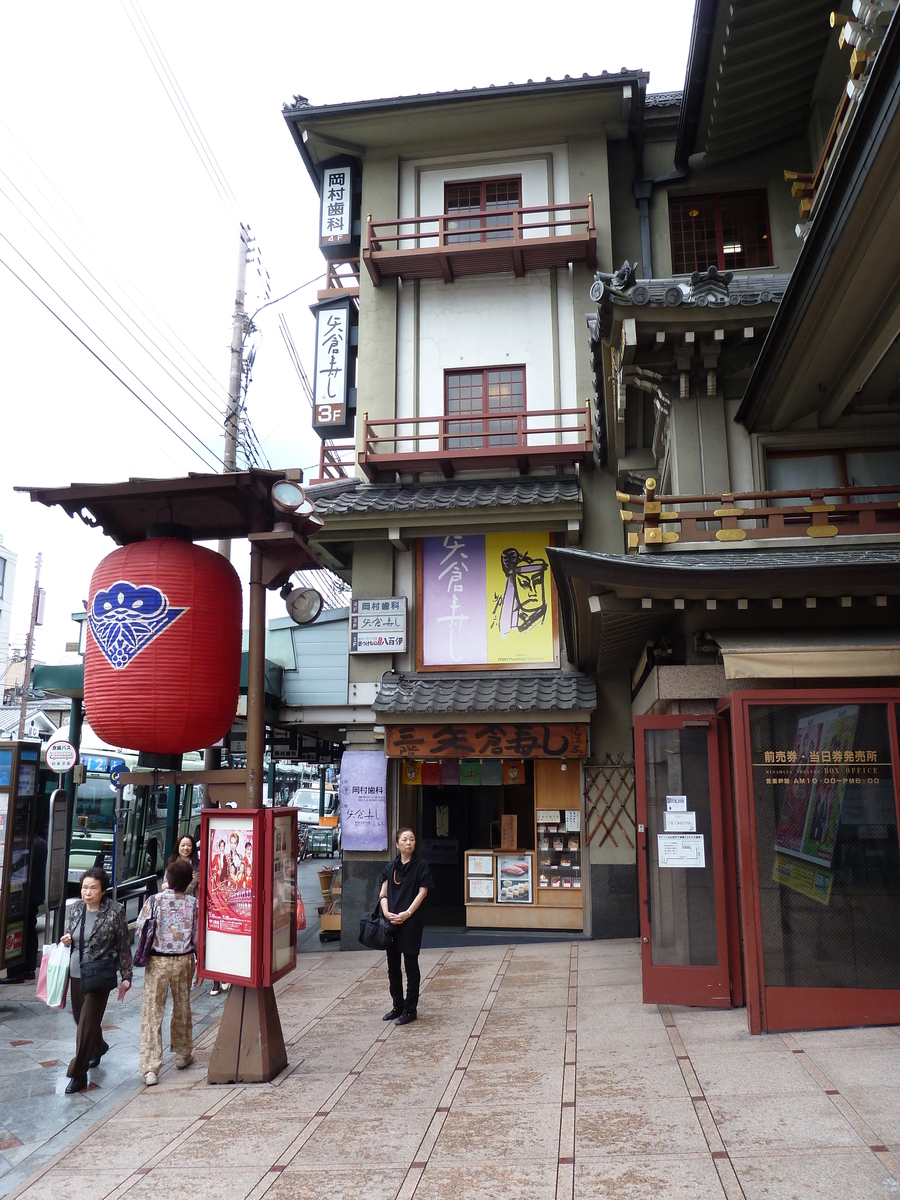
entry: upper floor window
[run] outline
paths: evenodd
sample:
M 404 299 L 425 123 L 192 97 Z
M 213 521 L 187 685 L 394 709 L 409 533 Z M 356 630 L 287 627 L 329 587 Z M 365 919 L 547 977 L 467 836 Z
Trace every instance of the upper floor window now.
M 669 211 L 673 274 L 682 274 L 705 270 L 712 265 L 724 270 L 735 270 L 772 265 L 771 244 L 765 189 L 748 192 L 712 194 L 703 196 L 669 197 Z
M 513 235 L 513 219 L 511 215 L 496 211 L 519 207 L 521 200 L 521 181 L 519 177 L 445 184 L 445 212 L 451 219 L 448 223 L 448 241 L 452 243 L 475 242 L 510 239 Z M 463 230 L 473 231 L 466 233 L 456 232 Z
M 766 451 L 766 468 L 768 491 L 789 491 L 810 488 L 883 486 L 900 485 L 900 447 L 887 447 L 876 450 L 824 448 L 806 450 Z M 857 502 L 886 497 L 867 496 L 863 494 L 854 498 Z M 796 503 L 787 499 L 786 504 Z
M 491 368 L 473 371 L 445 373 L 445 411 L 448 418 L 455 418 L 447 422 L 447 449 L 513 446 L 517 441 L 517 421 L 514 414 L 525 412 L 525 367 Z

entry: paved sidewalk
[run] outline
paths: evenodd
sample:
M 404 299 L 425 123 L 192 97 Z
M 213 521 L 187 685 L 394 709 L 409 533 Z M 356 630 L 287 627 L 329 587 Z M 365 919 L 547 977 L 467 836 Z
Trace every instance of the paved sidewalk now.
M 140 1088 L 12 1194 L 34 1200 L 204 1199 L 291 1200 L 567 1200 L 678 1198 L 862 1200 L 900 1194 L 900 1029 L 888 1028 L 750 1038 L 744 1014 L 642 1005 L 638 944 L 623 940 L 431 950 L 422 954 L 424 982 L 419 1022 L 401 1029 L 380 1020 L 389 1003 L 383 957 L 371 952 L 307 955 L 277 989 L 289 1060 L 288 1069 L 272 1084 L 209 1088 L 204 1079 L 215 1030 L 200 1035 L 194 1065 L 183 1073 L 165 1066 L 158 1088 Z

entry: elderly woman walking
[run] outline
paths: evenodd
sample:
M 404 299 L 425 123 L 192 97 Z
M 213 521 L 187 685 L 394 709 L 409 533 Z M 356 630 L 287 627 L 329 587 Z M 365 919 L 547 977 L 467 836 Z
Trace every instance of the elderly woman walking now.
M 140 1049 L 140 1072 L 148 1086 L 157 1084 L 162 1061 L 162 1023 L 168 991 L 172 991 L 173 1009 L 170 1027 L 170 1043 L 176 1055 L 176 1068 L 185 1069 L 192 1061 L 192 1017 L 190 1001 L 191 984 L 195 971 L 198 925 L 198 909 L 196 897 L 186 894 L 192 882 L 192 867 L 189 860 L 180 858 L 169 862 L 166 871 L 167 888 L 146 900 L 138 918 L 136 935 L 139 939 L 144 923 L 153 915 L 156 920 L 156 930 L 145 971 L 142 1004 Z
M 88 1069 L 99 1066 L 101 1057 L 110 1049 L 102 1037 L 101 1024 L 110 993 L 116 986 L 116 966 L 122 977 L 118 990 L 118 999 L 123 1002 L 132 980 L 132 958 L 124 909 L 122 905 L 108 897 L 109 879 L 104 870 L 96 867 L 86 870 L 81 879 L 81 899 L 72 906 L 62 943 L 71 948 L 70 967 L 70 983 L 73 1013 L 76 1024 L 76 1052 L 68 1067 L 69 1082 L 65 1090 L 67 1095 L 79 1092 L 88 1086 Z M 104 974 L 99 978 L 89 979 L 85 967 L 89 964 L 97 964 Z

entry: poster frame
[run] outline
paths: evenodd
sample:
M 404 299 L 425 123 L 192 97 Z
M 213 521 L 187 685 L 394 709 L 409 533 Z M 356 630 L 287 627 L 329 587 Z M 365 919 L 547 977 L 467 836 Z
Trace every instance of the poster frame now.
M 298 810 L 290 807 L 265 808 L 265 858 L 267 881 L 272 884 L 265 889 L 264 901 L 263 940 L 263 986 L 269 986 L 296 968 L 297 955 L 296 903 L 299 890 L 297 882 Z M 286 817 L 289 821 L 288 845 L 291 849 L 293 865 L 294 893 L 289 915 L 291 958 L 287 964 L 276 970 L 273 961 L 273 945 L 275 913 L 274 908 L 275 895 L 274 876 L 276 857 L 274 844 L 276 819 Z
M 201 863 L 199 894 L 198 955 L 197 976 L 202 979 L 212 979 L 253 988 L 264 987 L 263 923 L 264 912 L 263 887 L 270 862 L 265 847 L 265 809 L 216 809 L 201 809 L 201 829 L 200 833 Z M 249 973 L 245 975 L 206 967 L 207 919 L 208 904 L 207 885 L 209 829 L 211 823 L 243 829 L 252 828 L 254 858 L 251 893 Z M 229 937 L 246 935 L 225 934 Z

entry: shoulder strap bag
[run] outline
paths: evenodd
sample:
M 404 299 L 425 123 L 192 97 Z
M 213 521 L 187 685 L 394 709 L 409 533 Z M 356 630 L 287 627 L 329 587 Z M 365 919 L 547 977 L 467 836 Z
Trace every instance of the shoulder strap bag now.
M 380 896 L 376 901 L 375 907 L 371 915 L 363 917 L 360 921 L 359 930 L 359 942 L 368 949 L 385 950 L 394 942 L 394 928 L 380 909 Z
M 146 967 L 152 952 L 157 930 L 157 901 L 155 896 L 150 896 L 150 913 L 142 926 L 140 935 L 133 956 L 133 962 L 135 966 Z
M 95 960 L 85 960 L 85 949 L 84 934 L 87 908 L 85 906 L 79 931 L 79 948 L 81 977 L 80 984 L 82 992 L 86 994 L 97 992 L 109 992 L 116 988 L 117 984 L 116 963 L 115 955 Z

